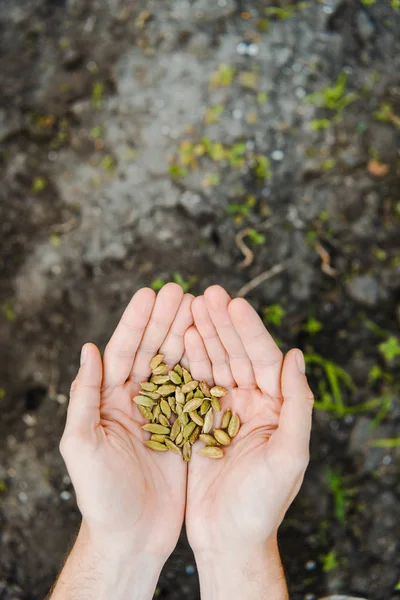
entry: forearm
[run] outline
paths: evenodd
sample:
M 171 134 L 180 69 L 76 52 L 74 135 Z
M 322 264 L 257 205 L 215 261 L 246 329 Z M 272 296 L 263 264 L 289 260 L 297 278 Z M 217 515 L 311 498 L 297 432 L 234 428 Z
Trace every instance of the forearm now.
M 145 600 L 153 598 L 154 592 L 164 561 L 157 557 L 146 554 L 133 554 L 127 550 L 121 551 L 110 545 L 94 542 L 83 524 L 73 548 L 48 600 Z
M 285 600 L 289 598 L 276 540 L 272 540 L 261 547 L 250 551 L 241 550 L 240 556 L 228 548 L 226 552 L 208 551 L 200 553 L 196 558 L 200 581 L 201 595 L 202 600 L 244 600 L 260 600 Z

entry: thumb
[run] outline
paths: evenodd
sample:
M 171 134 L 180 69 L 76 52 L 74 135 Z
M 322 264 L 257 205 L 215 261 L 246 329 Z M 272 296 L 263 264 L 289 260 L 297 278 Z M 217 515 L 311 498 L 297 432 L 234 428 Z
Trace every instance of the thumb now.
M 88 343 L 83 346 L 81 353 L 81 365 L 78 374 L 71 387 L 66 427 L 70 432 L 86 434 L 97 426 L 100 420 L 100 403 L 103 372 L 101 355 L 98 349 L 94 344 Z
M 312 410 L 314 399 L 305 374 L 305 363 L 303 353 L 298 349 L 292 349 L 286 355 L 284 361 L 281 376 L 281 385 L 283 400 L 277 433 L 282 445 L 290 448 L 292 453 L 296 453 L 303 457 L 307 457 L 308 462 L 309 450 L 309 445 L 312 421 Z

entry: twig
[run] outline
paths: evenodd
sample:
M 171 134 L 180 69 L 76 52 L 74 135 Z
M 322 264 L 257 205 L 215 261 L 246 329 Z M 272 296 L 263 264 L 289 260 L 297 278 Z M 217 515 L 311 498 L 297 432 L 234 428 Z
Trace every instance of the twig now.
M 254 252 L 245 244 L 243 240 L 254 230 L 260 229 L 264 231 L 268 230 L 279 222 L 279 219 L 269 218 L 261 223 L 254 227 L 247 227 L 239 231 L 235 237 L 235 242 L 237 246 L 245 257 L 243 261 L 239 265 L 240 269 L 246 268 L 250 266 L 254 260 Z
M 249 292 L 262 283 L 268 280 L 284 271 L 285 267 L 284 263 L 280 263 L 268 270 L 263 272 L 251 280 L 240 289 L 237 294 L 237 297 L 245 297 Z
M 252 229 L 247 227 L 239 231 L 235 237 L 235 242 L 237 246 L 245 257 L 244 260 L 239 263 L 239 268 L 243 269 L 251 265 L 254 259 L 254 254 L 252 250 L 244 243 L 243 239 L 250 233 Z
M 331 261 L 330 256 L 326 249 L 318 242 L 316 242 L 315 247 L 316 251 L 320 257 L 322 262 L 321 266 L 321 270 L 326 274 L 331 277 L 336 277 L 338 273 L 331 265 L 330 262 Z

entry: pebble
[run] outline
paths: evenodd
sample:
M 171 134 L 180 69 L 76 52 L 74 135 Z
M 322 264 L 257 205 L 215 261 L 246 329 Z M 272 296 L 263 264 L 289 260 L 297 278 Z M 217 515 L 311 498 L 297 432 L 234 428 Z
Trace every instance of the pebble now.
M 71 499 L 71 493 L 66 490 L 65 490 L 60 493 L 60 499 L 64 501 L 67 501 Z
M 308 560 L 305 565 L 305 569 L 308 571 L 312 571 L 315 570 L 316 566 L 316 561 L 312 560 Z
M 191 575 L 195 573 L 195 569 L 193 565 L 186 565 L 185 568 L 185 572 L 187 575 Z
M 33 416 L 27 413 L 22 416 L 22 418 L 23 422 L 29 427 L 31 427 L 35 425 L 36 423 L 36 418 Z
M 239 55 L 247 55 L 248 49 L 247 45 L 245 42 L 241 42 L 237 45 L 236 50 Z
M 295 93 L 296 97 L 299 99 L 303 99 L 306 95 L 306 90 L 304 88 L 298 87 L 300 88 L 296 88 Z
M 58 158 L 58 153 L 54 151 L 50 151 L 48 154 L 48 159 L 51 161 L 56 161 Z
M 326 14 L 330 15 L 333 14 L 334 10 L 333 7 L 325 5 L 323 8 L 323 12 Z
M 56 396 L 56 400 L 60 405 L 64 405 L 67 401 L 67 396 L 63 394 L 59 394 Z
M 281 161 L 283 160 L 285 155 L 284 154 L 281 150 L 274 150 L 271 154 L 271 158 L 276 161 Z
M 19 492 L 18 495 L 18 500 L 22 503 L 26 503 L 28 499 L 28 495 L 24 492 Z
M 71 480 L 69 476 L 70 475 L 64 475 L 62 479 L 62 480 L 65 485 L 69 485 L 71 484 Z
M 247 52 L 249 56 L 257 56 L 259 53 L 259 46 L 253 43 L 249 45 L 248 48 Z
M 239 120 L 243 118 L 243 111 L 240 109 L 235 109 L 232 111 L 232 115 L 234 119 Z
M 170 133 L 170 128 L 166 125 L 165 125 L 161 127 L 161 133 L 166 136 L 168 136 Z
M 382 463 L 387 466 L 388 464 L 389 466 L 392 462 L 392 457 L 389 455 L 385 455 L 382 460 Z

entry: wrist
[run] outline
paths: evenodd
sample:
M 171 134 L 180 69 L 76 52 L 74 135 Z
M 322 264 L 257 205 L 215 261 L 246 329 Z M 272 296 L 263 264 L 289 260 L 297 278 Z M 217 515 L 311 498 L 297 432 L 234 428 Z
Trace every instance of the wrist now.
M 276 536 L 272 536 L 265 542 L 258 545 L 248 546 L 244 544 L 234 551 L 231 547 L 209 548 L 194 552 L 199 575 L 201 590 L 201 596 L 206 600 L 222 600 L 228 597 L 232 600 L 237 599 L 255 600 L 261 597 L 271 600 L 288 600 L 287 589 L 279 552 Z

